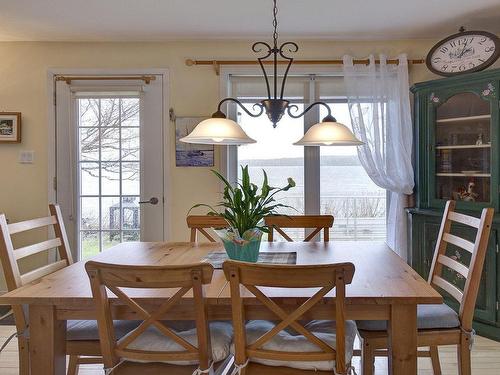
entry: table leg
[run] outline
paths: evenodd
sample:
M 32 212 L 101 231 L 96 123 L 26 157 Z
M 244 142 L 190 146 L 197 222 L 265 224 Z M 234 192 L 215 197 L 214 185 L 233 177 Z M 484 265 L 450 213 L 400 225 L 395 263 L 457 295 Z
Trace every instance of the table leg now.
M 391 306 L 391 317 L 388 328 L 389 338 L 389 371 L 391 375 L 417 375 L 417 309 L 416 305 L 405 305 L 395 304 Z
M 55 307 L 50 305 L 31 305 L 29 309 L 30 329 L 30 351 L 31 375 L 64 375 L 66 372 L 66 357 L 65 353 L 66 335 L 66 321 L 56 320 Z

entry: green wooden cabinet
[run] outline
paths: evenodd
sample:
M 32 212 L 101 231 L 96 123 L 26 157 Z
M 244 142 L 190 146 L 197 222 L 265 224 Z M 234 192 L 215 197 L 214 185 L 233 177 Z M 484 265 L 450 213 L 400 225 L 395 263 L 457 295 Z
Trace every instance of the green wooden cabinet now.
M 494 207 L 496 211 L 476 307 L 475 326 L 478 333 L 500 341 L 500 258 L 499 254 L 500 210 L 499 188 L 500 180 L 500 126 L 499 111 L 500 69 L 415 84 L 412 88 L 414 100 L 416 207 L 408 210 L 410 226 L 410 263 L 426 279 L 429 272 L 445 202 L 449 199 L 457 200 L 457 209 L 477 217 L 483 207 Z M 467 264 L 469 256 L 451 244 L 447 250 L 449 255 Z M 473 239 L 473 229 L 463 226 L 454 226 L 456 234 Z M 450 272 L 447 278 L 458 286 L 462 286 L 463 280 Z M 457 309 L 452 299 L 444 295 L 446 302 Z

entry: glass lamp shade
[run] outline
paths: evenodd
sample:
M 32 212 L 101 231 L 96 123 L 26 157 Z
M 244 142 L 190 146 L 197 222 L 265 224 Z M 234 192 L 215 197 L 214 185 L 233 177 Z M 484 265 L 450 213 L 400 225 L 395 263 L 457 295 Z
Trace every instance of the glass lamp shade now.
M 180 141 L 187 143 L 222 145 L 238 145 L 254 143 L 257 141 L 249 137 L 237 123 L 229 119 L 223 118 L 210 118 L 199 123 L 189 135 L 180 139 Z
M 298 142 L 294 143 L 294 145 L 310 146 L 358 146 L 364 143 L 358 140 L 352 132 L 344 125 L 340 123 L 331 121 L 323 121 L 323 122 L 316 124 L 310 128 Z

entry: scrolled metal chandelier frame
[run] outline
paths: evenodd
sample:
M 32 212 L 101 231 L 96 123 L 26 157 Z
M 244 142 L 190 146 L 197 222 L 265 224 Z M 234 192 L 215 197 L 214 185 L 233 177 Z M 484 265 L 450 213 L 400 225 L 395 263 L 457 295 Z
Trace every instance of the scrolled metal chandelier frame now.
M 309 128 L 304 136 L 293 144 L 307 146 L 330 146 L 334 145 L 349 146 L 363 145 L 346 126 L 337 122 L 332 115 L 330 106 L 320 101 L 312 103 L 299 113 L 299 107 L 284 98 L 285 87 L 287 78 L 294 60 L 289 54 L 296 53 L 299 48 L 297 43 L 288 41 L 278 45 L 277 16 L 278 8 L 275 0 L 273 0 L 273 40 L 272 45 L 262 41 L 256 42 L 252 45 L 252 51 L 259 55 L 257 59 L 263 74 L 267 91 L 267 98 L 254 104 L 251 111 L 236 98 L 229 97 L 221 100 L 218 105 L 217 110 L 210 118 L 200 122 L 190 134 L 180 139 L 181 142 L 200 144 L 239 145 L 255 143 L 254 139 L 250 138 L 238 124 L 232 120 L 227 118 L 226 114 L 222 111 L 222 106 L 228 102 L 233 102 L 247 114 L 255 119 L 265 113 L 275 128 L 286 112 L 291 118 L 299 118 L 303 116 L 314 107 L 320 105 L 325 107 L 327 114 L 321 122 Z M 273 58 L 273 65 L 272 88 L 268 73 L 264 66 L 264 61 Z M 282 59 L 280 63 L 287 61 L 280 85 L 278 79 L 278 56 Z
M 322 121 L 334 122 L 337 120 L 332 116 L 330 107 L 325 103 L 320 101 L 312 103 L 302 112 L 297 114 L 298 106 L 290 104 L 290 101 L 284 99 L 285 86 L 288 75 L 294 59 L 286 54 L 298 52 L 299 48 L 296 42 L 288 41 L 278 45 L 277 16 L 278 11 L 277 4 L 277 0 L 273 0 L 273 45 L 263 41 L 255 42 L 252 46 L 252 51 L 259 54 L 265 51 L 261 56 L 257 58 L 264 77 L 268 96 L 267 98 L 253 105 L 253 109 L 258 108 L 256 114 L 249 111 L 238 99 L 230 97 L 220 100 L 217 111 L 211 116 L 214 118 L 226 118 L 225 114 L 221 109 L 223 104 L 227 102 L 234 102 L 245 112 L 250 116 L 255 118 L 261 116 L 264 111 L 275 128 L 286 111 L 291 118 L 299 118 L 303 116 L 316 105 L 323 105 L 329 114 Z M 284 71 L 280 89 L 278 94 L 278 56 L 288 61 Z M 272 56 L 273 62 L 272 91 L 268 73 L 263 62 Z

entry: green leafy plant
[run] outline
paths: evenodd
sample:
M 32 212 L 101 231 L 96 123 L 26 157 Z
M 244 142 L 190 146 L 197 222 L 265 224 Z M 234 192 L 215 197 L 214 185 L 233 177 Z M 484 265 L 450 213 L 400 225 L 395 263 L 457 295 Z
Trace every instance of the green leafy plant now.
M 264 179 L 259 191 L 258 186 L 251 182 L 248 170 L 248 166 L 241 166 L 242 174 L 242 180 L 233 186 L 218 172 L 214 170 L 211 171 L 224 183 L 223 199 L 215 206 L 222 208 L 222 212 L 219 212 L 211 206 L 206 204 L 197 204 L 192 207 L 190 211 L 195 208 L 200 207 L 205 207 L 209 208 L 208 215 L 214 215 L 223 217 L 238 235 L 242 236 L 247 230 L 256 228 L 268 233 L 268 229 L 262 224 L 264 216 L 273 215 L 277 215 L 277 208 L 291 208 L 290 206 L 275 202 L 275 195 L 282 191 L 287 191 L 296 186 L 295 181 L 291 178 L 287 178 L 287 185 L 281 188 L 271 187 L 268 183 L 267 173 L 263 169 Z

